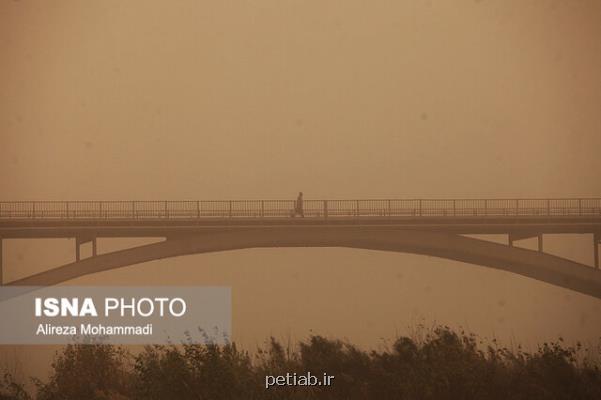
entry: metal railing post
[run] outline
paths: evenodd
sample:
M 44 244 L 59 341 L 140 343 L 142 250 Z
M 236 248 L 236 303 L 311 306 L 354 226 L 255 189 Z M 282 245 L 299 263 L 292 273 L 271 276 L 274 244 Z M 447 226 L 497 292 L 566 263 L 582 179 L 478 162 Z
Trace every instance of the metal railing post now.
M 328 201 L 326 200 L 324 200 L 323 203 L 324 210 L 323 211 L 324 219 L 328 219 Z
M 200 218 L 200 202 L 198 199 L 196 203 L 197 209 L 197 218 Z
M 229 216 L 231 219 L 232 215 L 232 202 L 230 199 L 229 204 Z

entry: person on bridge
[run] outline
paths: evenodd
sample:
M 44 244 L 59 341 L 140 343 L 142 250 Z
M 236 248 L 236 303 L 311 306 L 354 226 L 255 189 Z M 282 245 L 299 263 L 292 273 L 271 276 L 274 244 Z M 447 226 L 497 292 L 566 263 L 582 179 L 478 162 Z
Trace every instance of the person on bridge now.
M 304 218 L 303 198 L 303 193 L 299 192 L 298 196 L 295 203 L 295 207 L 293 212 L 291 217 L 295 217 L 297 215 L 299 215 Z

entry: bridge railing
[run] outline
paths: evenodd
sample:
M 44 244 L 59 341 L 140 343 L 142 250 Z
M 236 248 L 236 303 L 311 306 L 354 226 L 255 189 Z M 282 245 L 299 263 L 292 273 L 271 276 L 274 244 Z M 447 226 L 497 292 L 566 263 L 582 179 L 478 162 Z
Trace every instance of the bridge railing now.
M 295 217 L 295 200 L 226 200 L 224 201 L 36 201 L 0 202 L 0 219 L 180 219 L 203 218 L 233 218 L 252 217 L 256 218 Z M 361 217 L 475 217 L 489 216 L 493 217 L 514 216 L 601 216 L 601 199 L 595 198 L 586 199 L 384 199 L 362 200 L 305 200 L 303 204 L 304 217 L 316 218 Z

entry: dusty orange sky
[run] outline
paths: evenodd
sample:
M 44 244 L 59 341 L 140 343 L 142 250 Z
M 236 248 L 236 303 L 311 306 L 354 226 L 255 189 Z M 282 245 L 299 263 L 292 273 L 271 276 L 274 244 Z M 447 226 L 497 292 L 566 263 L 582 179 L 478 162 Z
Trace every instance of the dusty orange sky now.
M 341 1 L 66 1 L 38 2 L 21 0 L 0 2 L 0 200 L 293 198 L 300 189 L 307 198 L 444 197 L 601 197 L 601 40 L 601 1 Z M 437 258 L 342 249 L 243 250 L 169 259 L 77 279 L 76 284 L 226 284 L 234 289 L 234 338 L 249 347 L 271 335 L 301 338 L 312 332 L 343 337 L 370 347 L 422 321 L 464 326 L 484 336 L 532 344 L 560 336 L 594 343 L 601 335 L 601 301 L 515 275 Z M 73 243 L 63 240 L 46 242 L 5 242 L 6 280 L 73 260 Z M 592 264 L 591 237 L 545 237 L 546 251 Z M 126 244 L 101 240 L 100 251 Z M 27 359 L 37 348 L 19 348 L 20 358 Z

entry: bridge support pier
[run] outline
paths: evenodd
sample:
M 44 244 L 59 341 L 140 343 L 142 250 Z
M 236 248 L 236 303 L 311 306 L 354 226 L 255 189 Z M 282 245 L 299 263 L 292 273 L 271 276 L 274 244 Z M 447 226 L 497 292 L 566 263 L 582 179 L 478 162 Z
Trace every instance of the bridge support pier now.
M 518 240 L 534 238 L 535 236 L 538 240 L 538 250 L 539 252 L 543 252 L 543 234 L 541 233 L 537 234 L 529 233 L 509 233 L 509 240 L 508 245 L 513 248 L 514 242 L 514 241 Z
M 601 244 L 601 233 L 594 233 L 593 236 L 594 259 L 594 265 L 596 269 L 599 269 L 600 264 L 599 253 L 599 244 Z
M 97 255 L 97 241 L 96 237 L 88 238 L 86 238 L 76 237 L 75 254 L 76 261 L 80 261 L 81 259 L 80 249 L 82 244 L 89 242 L 93 243 L 92 244 L 92 257 L 98 256 Z

